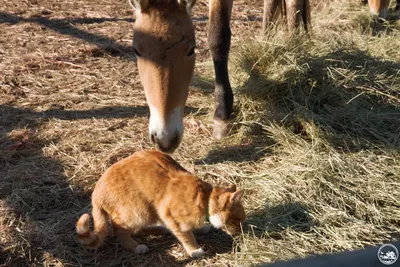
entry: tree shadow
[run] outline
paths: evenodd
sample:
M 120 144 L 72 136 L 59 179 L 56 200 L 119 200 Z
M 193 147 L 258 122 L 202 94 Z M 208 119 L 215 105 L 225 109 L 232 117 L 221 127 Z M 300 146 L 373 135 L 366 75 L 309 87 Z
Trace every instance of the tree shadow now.
M 50 109 L 40 112 L 32 110 L 28 108 L 18 108 L 8 105 L 0 105 L 0 110 L 3 115 L 7 115 L 10 119 L 15 118 L 22 118 L 26 117 L 30 121 L 41 118 L 42 119 L 47 119 L 54 118 L 64 120 L 76 120 L 92 118 L 122 118 L 143 117 L 148 116 L 149 111 L 147 106 L 112 106 L 104 107 L 99 109 L 83 110 L 64 110 L 63 108 L 59 109 Z M 194 109 L 188 106 L 188 112 Z
M 271 207 L 266 207 L 249 215 L 245 223 L 245 229 L 249 234 L 260 237 L 263 236 L 267 236 L 278 240 L 282 238 L 282 232 L 289 229 L 299 232 L 308 232 L 316 225 L 314 220 L 310 215 L 307 207 L 301 203 L 297 202 L 289 202 L 287 203 L 281 204 Z
M 77 38 L 97 46 L 102 52 L 112 56 L 123 56 L 134 61 L 136 60 L 136 58 L 131 47 L 123 45 L 108 37 L 98 34 L 91 33 L 73 26 L 72 23 L 79 24 L 85 24 L 98 23 L 108 21 L 124 21 L 133 22 L 133 19 L 99 18 L 56 19 L 50 19 L 44 16 L 36 16 L 28 18 L 4 12 L 0 12 L 0 23 L 16 24 L 20 22 L 35 23 L 43 26 L 61 34 Z
M 74 110 L 54 109 L 50 109 L 40 112 L 32 110 L 28 108 L 18 108 L 8 105 L 0 105 L 0 111 L 2 115 L 10 118 L 10 120 L 18 118 L 22 118 L 25 122 L 28 121 L 28 127 L 36 127 L 35 121 L 40 120 L 42 121 L 54 118 L 62 120 L 77 120 L 95 118 L 124 118 L 147 117 L 149 116 L 149 110 L 148 106 L 110 106 L 97 109 L 85 110 Z M 184 113 L 186 115 L 199 112 L 199 108 L 189 106 L 185 106 Z
M 51 21 L 55 22 L 56 25 L 58 21 L 60 23 L 83 24 L 94 24 L 108 22 L 118 22 L 122 21 L 131 23 L 135 22 L 135 19 L 131 18 L 67 18 L 63 19 L 51 19 Z M 20 22 L 25 22 L 30 19 L 23 18 L 17 15 L 10 14 L 5 12 L 0 12 L 0 23 L 16 24 Z M 51 14 L 47 11 L 42 11 L 41 15 L 34 15 L 30 17 L 32 18 L 39 18 L 39 19 Z

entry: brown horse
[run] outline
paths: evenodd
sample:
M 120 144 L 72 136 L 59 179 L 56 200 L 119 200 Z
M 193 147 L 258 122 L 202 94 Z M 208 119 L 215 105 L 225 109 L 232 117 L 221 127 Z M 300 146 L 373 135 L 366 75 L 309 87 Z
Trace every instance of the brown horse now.
M 188 94 L 189 85 L 194 72 L 195 56 L 195 38 L 194 29 L 190 15 L 196 0 L 134 0 L 136 11 L 136 20 L 134 28 L 133 48 L 136 54 L 139 74 L 150 110 L 149 132 L 151 141 L 162 151 L 172 153 L 179 145 L 183 135 L 183 112 Z M 232 114 L 233 102 L 233 95 L 229 79 L 228 68 L 228 59 L 231 35 L 230 22 L 233 0 L 209 0 L 209 12 L 208 43 L 214 64 L 215 76 L 215 98 L 216 104 L 214 116 L 214 129 L 213 134 L 215 138 L 220 138 L 227 134 L 227 126 Z M 283 15 L 289 17 L 288 22 L 290 27 L 297 28 L 302 17 L 306 30 L 309 23 L 309 5 L 308 0 L 264 0 L 265 7 L 263 29 L 272 21 L 278 7 L 282 10 Z
M 374 15 L 378 17 L 378 19 L 386 19 L 387 17 L 387 12 L 389 7 L 390 1 L 391 0 L 366 0 L 363 2 L 368 3 L 370 10 L 370 12 Z M 399 17 L 400 15 L 400 0 L 396 0 L 396 5 L 395 10 L 397 10 Z
M 298 29 L 301 21 L 303 21 L 303 25 L 306 32 L 307 32 L 309 27 L 310 21 L 310 9 L 309 0 L 297 1 L 299 0 L 264 0 L 264 12 L 262 28 L 263 34 L 267 29 L 268 25 L 272 23 L 278 16 L 279 10 L 282 15 L 287 21 L 289 31 L 296 30 Z

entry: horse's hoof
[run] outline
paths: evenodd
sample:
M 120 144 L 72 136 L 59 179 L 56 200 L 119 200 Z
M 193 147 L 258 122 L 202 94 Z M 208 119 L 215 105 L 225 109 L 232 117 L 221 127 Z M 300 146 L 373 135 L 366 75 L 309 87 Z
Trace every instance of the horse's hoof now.
M 225 121 L 219 120 L 214 120 L 213 137 L 218 140 L 223 138 L 227 136 L 229 131 L 228 132 L 228 127 L 229 123 Z

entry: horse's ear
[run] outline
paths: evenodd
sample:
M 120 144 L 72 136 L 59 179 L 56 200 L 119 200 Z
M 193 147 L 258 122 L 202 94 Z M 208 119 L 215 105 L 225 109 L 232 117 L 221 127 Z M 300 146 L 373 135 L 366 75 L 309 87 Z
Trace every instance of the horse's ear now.
M 179 5 L 185 8 L 188 14 L 191 15 L 191 13 L 192 9 L 196 2 L 196 0 L 178 0 Z
M 150 0 L 128 0 L 128 1 L 132 8 L 136 9 L 136 11 L 137 13 L 144 12 L 149 8 Z

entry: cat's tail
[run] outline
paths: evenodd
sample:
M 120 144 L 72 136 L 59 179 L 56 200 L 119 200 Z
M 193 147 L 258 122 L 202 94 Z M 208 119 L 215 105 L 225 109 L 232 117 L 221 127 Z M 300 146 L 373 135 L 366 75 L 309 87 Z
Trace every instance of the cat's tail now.
M 78 235 L 78 240 L 86 247 L 92 249 L 97 249 L 104 241 L 107 235 L 108 230 L 107 219 L 107 213 L 99 207 L 94 205 L 93 208 L 92 214 L 94 222 L 94 231 L 92 232 L 90 228 L 90 218 L 89 214 L 83 214 L 77 222 L 76 226 L 76 230 Z

